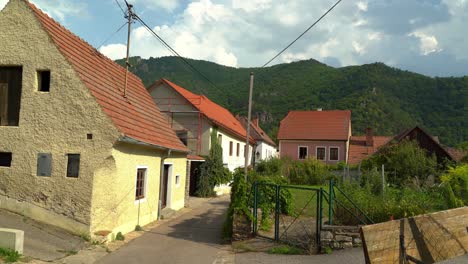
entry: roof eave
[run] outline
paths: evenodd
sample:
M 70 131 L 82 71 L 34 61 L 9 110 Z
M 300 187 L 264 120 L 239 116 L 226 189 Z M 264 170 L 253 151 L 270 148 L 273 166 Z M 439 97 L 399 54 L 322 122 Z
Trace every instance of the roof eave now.
M 172 148 L 170 148 L 158 145 L 145 142 L 126 136 L 123 136 L 118 139 L 119 143 L 120 142 L 132 144 L 142 146 L 144 146 L 160 150 L 168 150 L 185 154 L 189 154 L 189 150 L 188 149 L 184 150 Z

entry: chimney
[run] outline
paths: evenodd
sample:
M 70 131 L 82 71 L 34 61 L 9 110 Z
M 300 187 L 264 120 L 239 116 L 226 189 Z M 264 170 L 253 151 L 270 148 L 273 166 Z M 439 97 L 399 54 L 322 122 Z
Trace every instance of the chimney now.
M 375 146 L 374 145 L 373 134 L 373 129 L 371 128 L 367 128 L 366 131 L 366 146 L 371 147 Z
M 252 124 L 257 127 L 259 127 L 259 118 L 256 118 L 252 120 Z
M 320 108 L 317 108 L 317 111 L 322 111 L 324 109 Z

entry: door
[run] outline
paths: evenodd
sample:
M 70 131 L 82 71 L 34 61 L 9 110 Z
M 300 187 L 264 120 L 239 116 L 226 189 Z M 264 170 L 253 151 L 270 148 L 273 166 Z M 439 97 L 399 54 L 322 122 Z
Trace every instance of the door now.
M 200 174 L 201 164 L 202 166 L 203 162 L 193 161 L 191 161 L 190 168 L 190 178 L 189 195 L 192 196 L 196 195 Z
M 169 172 L 171 165 L 164 165 L 163 179 L 162 186 L 162 208 L 165 208 L 167 205 L 168 198 L 167 200 L 168 193 L 168 191 L 169 183 L 168 185 L 169 179 Z

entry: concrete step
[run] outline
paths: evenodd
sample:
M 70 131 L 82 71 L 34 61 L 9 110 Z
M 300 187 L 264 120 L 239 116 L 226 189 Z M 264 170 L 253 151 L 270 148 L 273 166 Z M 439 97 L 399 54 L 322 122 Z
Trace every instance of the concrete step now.
M 164 208 L 163 210 L 162 208 L 161 215 L 161 219 L 169 219 L 173 217 L 176 213 L 176 211 L 172 209 L 168 208 Z

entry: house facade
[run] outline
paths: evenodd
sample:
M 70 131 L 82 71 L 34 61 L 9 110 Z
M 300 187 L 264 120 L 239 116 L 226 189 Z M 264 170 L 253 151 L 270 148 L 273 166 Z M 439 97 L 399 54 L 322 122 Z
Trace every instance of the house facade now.
M 155 103 L 157 104 L 166 118 L 168 123 L 176 132 L 179 137 L 190 150 L 190 155 L 196 157 L 209 155 L 211 144 L 211 133 L 216 130 L 218 141 L 221 145 L 223 150 L 223 163 L 231 172 L 237 168 L 244 167 L 245 161 L 246 131 L 240 123 L 228 110 L 213 102 L 205 96 L 195 94 L 165 79 L 161 79 L 149 87 L 148 90 Z M 251 160 L 254 143 L 254 139 L 251 139 L 247 153 L 249 156 L 249 166 Z M 191 174 L 190 181 L 190 185 L 195 187 L 197 179 L 195 174 Z M 221 186 L 217 189 L 219 194 L 227 191 L 227 186 Z M 197 161 L 193 160 L 191 167 Z M 189 194 L 193 194 L 193 189 Z
M 0 116 L 0 207 L 68 230 L 77 234 L 91 234 L 103 230 L 126 233 L 133 230 L 137 224 L 144 225 L 157 219 L 163 208 L 178 209 L 184 207 L 187 149 L 168 125 L 139 78 L 129 73 L 128 86 L 124 87 L 125 69 L 116 64 L 25 0 L 11 0 L 0 13 Z
M 336 164 L 339 162 L 348 162 L 348 153 L 351 134 L 351 111 L 347 110 L 340 110 L 326 111 L 318 110 L 316 111 L 290 111 L 286 117 L 281 121 L 278 133 L 279 147 L 279 152 L 281 157 L 288 157 L 294 160 L 304 160 L 310 158 L 315 158 L 322 161 L 327 164 Z
M 267 160 L 271 158 L 274 158 L 278 156 L 277 145 L 259 125 L 259 119 L 255 117 L 250 123 L 250 134 L 255 141 L 255 148 L 253 158 L 253 163 L 255 163 L 263 160 Z M 246 117 L 236 116 L 236 117 L 246 130 L 248 121 Z

